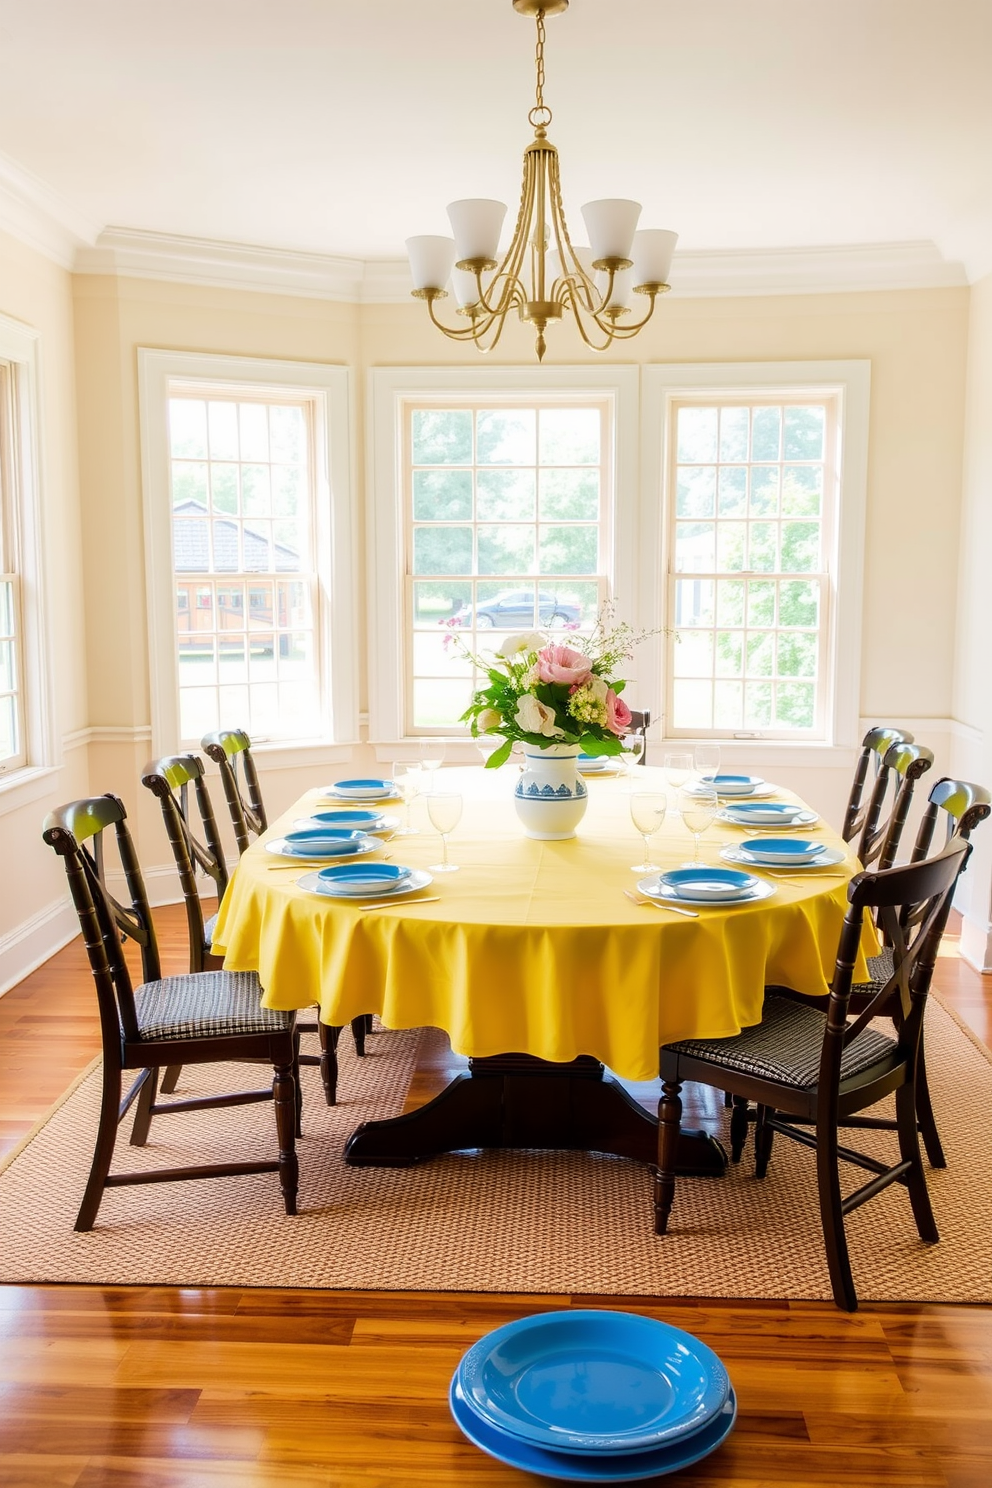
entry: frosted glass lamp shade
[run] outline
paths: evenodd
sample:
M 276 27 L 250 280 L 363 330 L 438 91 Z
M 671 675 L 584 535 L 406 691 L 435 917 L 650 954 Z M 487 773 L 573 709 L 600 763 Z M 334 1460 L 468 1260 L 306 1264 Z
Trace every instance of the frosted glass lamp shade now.
M 573 250 L 582 268 L 591 280 L 595 272 L 592 267 L 593 256 L 591 248 L 586 245 L 578 245 L 572 244 Z M 555 250 L 548 254 L 548 274 L 553 280 L 561 277 L 563 273 L 562 263 L 560 255 Z M 573 275 L 575 271 L 573 262 L 569 258 L 564 272 Z
M 421 235 L 407 239 L 405 245 L 408 253 L 414 290 L 419 291 L 429 289 L 444 290 L 450 276 L 455 257 L 455 243 L 453 239 L 434 235 Z
M 499 239 L 507 208 L 504 203 L 485 199 L 466 199 L 450 203 L 447 210 L 455 241 L 455 263 L 481 259 L 498 262 Z
M 612 292 L 608 300 L 601 306 L 605 310 L 625 310 L 630 308 L 634 286 L 632 269 L 625 269 L 615 273 Z M 605 296 L 609 281 L 609 274 L 604 271 L 596 271 L 595 283 L 600 296 Z
M 634 233 L 632 250 L 633 266 L 633 283 L 637 286 L 648 284 L 668 284 L 672 258 L 679 234 L 668 230 L 648 229 Z
M 598 261 L 611 258 L 630 258 L 633 239 L 641 209 L 640 203 L 619 199 L 605 199 L 584 204 L 581 209 L 591 244 L 593 260 Z
M 454 267 L 452 271 L 451 277 L 454 294 L 459 307 L 464 308 L 479 303 L 479 295 L 476 274 Z

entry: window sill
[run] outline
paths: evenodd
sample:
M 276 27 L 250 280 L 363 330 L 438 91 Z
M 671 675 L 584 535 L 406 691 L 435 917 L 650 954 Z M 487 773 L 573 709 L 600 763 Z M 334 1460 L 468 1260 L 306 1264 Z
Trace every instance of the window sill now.
M 50 795 L 60 772 L 54 767 L 34 767 L 28 766 L 0 775 L 0 816 L 16 811 Z
M 832 745 L 822 741 L 804 742 L 791 740 L 743 739 L 697 739 L 676 736 L 658 741 L 648 740 L 648 762 L 662 764 L 665 751 L 691 751 L 696 743 L 717 743 L 721 750 L 721 761 L 724 765 L 731 760 L 749 764 L 754 767 L 781 767 L 785 762 L 798 768 L 853 769 L 859 746 Z

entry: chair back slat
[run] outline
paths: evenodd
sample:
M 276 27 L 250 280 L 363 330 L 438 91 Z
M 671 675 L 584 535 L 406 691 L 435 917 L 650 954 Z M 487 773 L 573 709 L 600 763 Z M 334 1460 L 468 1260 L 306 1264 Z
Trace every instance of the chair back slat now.
M 221 730 L 204 736 L 200 745 L 210 759 L 218 765 L 237 844 L 239 855 L 247 851 L 252 835 L 258 836 L 267 829 L 268 824 L 256 768 L 251 753 L 251 741 L 243 730 Z M 244 790 L 240 785 L 238 777 L 239 762 L 244 781 Z
M 130 972 L 121 946 L 124 939 L 134 940 L 140 948 L 143 982 L 159 980 L 161 973 L 157 942 L 145 887 L 126 821 L 126 810 L 118 797 L 110 795 L 73 802 L 50 813 L 43 824 L 43 839 L 62 857 L 97 992 L 105 1049 L 122 1034 L 130 1041 L 139 1037 Z M 112 825 L 115 830 L 115 839 L 130 903 L 125 907 L 110 893 L 105 880 L 103 832 Z M 72 828 L 77 825 L 83 836 L 77 838 Z
M 198 869 L 213 881 L 219 902 L 228 884 L 228 873 L 215 816 L 204 776 L 203 762 L 194 754 L 168 757 L 149 763 L 141 775 L 142 782 L 159 800 L 170 845 L 179 875 L 186 910 L 190 951 L 190 972 L 203 971 L 206 952 L 203 915 L 196 875 Z M 204 840 L 194 833 L 190 819 L 189 791 L 192 787 Z
M 879 726 L 868 731 L 862 742 L 862 748 L 856 766 L 854 779 L 846 811 L 842 834 L 844 841 L 851 842 L 862 832 L 869 803 L 863 798 L 869 773 L 869 765 L 873 766 L 873 782 L 877 777 L 884 757 L 893 744 L 913 742 L 913 735 L 898 729 Z
M 865 869 L 876 862 L 879 870 L 894 866 L 903 831 L 909 815 L 916 783 L 933 766 L 934 756 L 931 750 L 911 742 L 899 741 L 888 749 L 884 756 L 870 797 L 856 851 L 857 856 Z M 883 817 L 883 806 L 891 791 L 891 800 L 887 815 Z

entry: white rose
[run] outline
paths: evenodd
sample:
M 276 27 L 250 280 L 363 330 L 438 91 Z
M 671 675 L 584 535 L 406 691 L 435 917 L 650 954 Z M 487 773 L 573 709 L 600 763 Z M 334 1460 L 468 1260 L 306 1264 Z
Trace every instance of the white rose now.
M 540 650 L 545 645 L 545 637 L 539 632 L 527 632 L 508 636 L 499 649 L 498 654 L 506 659 L 510 659 L 523 652 Z
M 499 729 L 502 723 L 502 718 L 499 712 L 492 708 L 484 708 L 477 717 L 477 728 L 480 733 Z
M 554 723 L 555 715 L 554 710 L 530 693 L 525 693 L 520 697 L 514 720 L 523 732 L 542 735 L 553 738 L 563 736 L 564 731 Z

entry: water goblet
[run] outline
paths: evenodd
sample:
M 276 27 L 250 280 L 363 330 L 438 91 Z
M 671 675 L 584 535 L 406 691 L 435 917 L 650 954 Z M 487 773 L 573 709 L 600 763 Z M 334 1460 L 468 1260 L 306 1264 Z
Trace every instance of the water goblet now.
M 664 755 L 664 765 L 667 782 L 676 790 L 685 785 L 693 769 L 693 755 L 687 752 L 671 752 Z
M 404 823 L 396 829 L 394 836 L 419 835 L 419 829 L 411 823 L 411 806 L 414 799 L 421 793 L 422 775 L 419 765 L 398 761 L 394 766 L 393 777 L 394 784 L 401 795 L 405 806 L 405 816 Z
M 421 766 L 426 773 L 428 784 L 428 791 L 433 792 L 436 780 L 436 773 L 443 762 L 446 748 L 444 738 L 425 738 L 421 740 L 420 751 Z
M 501 736 L 489 734 L 480 734 L 474 737 L 474 742 L 482 758 L 484 766 L 486 765 L 494 752 L 505 743 Z
M 430 865 L 430 872 L 445 873 L 459 870 L 459 866 L 448 862 L 447 837 L 457 825 L 461 817 L 463 801 L 460 794 L 445 792 L 428 794 L 427 799 L 428 814 L 432 824 L 439 833 L 442 841 L 442 863 Z
M 712 784 L 719 771 L 721 754 L 719 745 L 712 743 L 702 743 L 695 746 L 694 753 L 694 767 L 702 782 Z
M 645 740 L 643 734 L 637 733 L 625 735 L 622 740 L 623 754 L 622 758 L 628 777 L 632 779 L 636 777 L 635 767 L 641 762 L 645 751 Z
M 632 866 L 632 871 L 640 873 L 655 871 L 660 866 L 650 861 L 650 838 L 660 830 L 665 818 L 667 807 L 667 796 L 664 792 L 641 791 L 633 791 L 630 797 L 630 811 L 633 824 L 644 840 L 644 862 Z
M 692 861 L 682 865 L 685 867 L 696 867 L 700 866 L 699 851 L 699 843 L 702 833 L 710 827 L 716 817 L 719 807 L 717 792 L 710 786 L 701 784 L 688 788 L 682 788 L 679 793 L 679 807 L 683 821 L 694 837 L 694 853 Z

